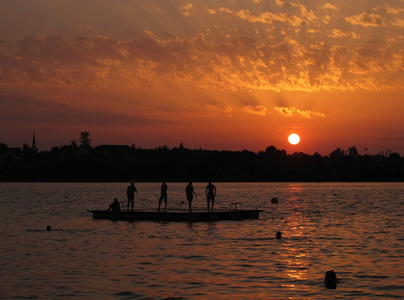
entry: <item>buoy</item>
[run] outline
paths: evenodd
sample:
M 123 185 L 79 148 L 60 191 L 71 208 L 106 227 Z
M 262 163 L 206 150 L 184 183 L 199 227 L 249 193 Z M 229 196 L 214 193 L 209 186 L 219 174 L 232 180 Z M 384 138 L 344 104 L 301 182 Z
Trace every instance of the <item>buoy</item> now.
M 279 230 L 276 234 L 276 238 L 279 239 L 282 237 L 282 234 Z
M 271 203 L 278 203 L 278 199 L 275 197 L 274 196 L 271 200 Z
M 48 230 L 46 231 L 51 231 L 51 226 L 48 225 L 46 229 Z

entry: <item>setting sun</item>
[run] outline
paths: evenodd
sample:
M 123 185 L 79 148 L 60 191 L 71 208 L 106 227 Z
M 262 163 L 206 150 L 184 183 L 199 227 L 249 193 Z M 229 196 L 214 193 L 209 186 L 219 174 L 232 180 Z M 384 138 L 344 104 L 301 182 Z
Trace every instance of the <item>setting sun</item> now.
M 300 138 L 299 135 L 298 135 L 294 133 L 294 134 L 289 135 L 288 140 L 290 144 L 295 145 L 299 143 L 300 142 Z

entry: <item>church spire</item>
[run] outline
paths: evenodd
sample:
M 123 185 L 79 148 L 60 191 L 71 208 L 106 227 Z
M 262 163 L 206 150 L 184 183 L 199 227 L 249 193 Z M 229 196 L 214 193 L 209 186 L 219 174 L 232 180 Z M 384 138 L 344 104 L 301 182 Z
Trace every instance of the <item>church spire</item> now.
M 38 153 L 39 150 L 38 149 L 36 146 L 35 131 L 33 131 L 33 138 L 32 143 L 31 152 Z
M 35 131 L 33 131 L 33 136 L 32 147 L 36 147 L 35 133 Z

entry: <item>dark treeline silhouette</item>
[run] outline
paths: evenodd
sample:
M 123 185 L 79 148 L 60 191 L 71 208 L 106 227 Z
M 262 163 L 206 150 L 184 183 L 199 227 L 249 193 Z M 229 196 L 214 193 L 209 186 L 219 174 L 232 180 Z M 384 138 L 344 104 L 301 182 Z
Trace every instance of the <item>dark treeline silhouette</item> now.
M 6 144 L 0 143 L 0 181 L 123 181 L 134 180 L 138 182 L 169 181 L 173 182 L 200 181 L 302 181 L 404 181 L 404 159 L 397 153 L 385 152 L 375 155 L 360 155 L 354 146 L 345 151 L 338 148 L 326 157 L 317 153 L 310 155 L 302 153 L 287 154 L 286 150 L 279 150 L 273 146 L 257 153 L 245 150 L 241 151 L 230 151 L 190 150 L 181 146 L 170 149 L 166 146 L 159 147 L 155 149 L 140 149 L 133 146 L 103 145 L 92 148 L 89 144 L 88 134 L 79 146 L 74 140 L 68 145 L 54 147 L 49 151 L 34 151 L 26 145 L 18 152 L 18 148 L 8 148 Z

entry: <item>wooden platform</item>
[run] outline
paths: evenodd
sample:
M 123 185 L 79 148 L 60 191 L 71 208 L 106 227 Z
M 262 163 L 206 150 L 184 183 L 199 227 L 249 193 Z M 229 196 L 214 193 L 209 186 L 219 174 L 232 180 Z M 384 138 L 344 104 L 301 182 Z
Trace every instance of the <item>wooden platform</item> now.
M 153 210 L 140 209 L 133 211 L 128 211 L 114 212 L 103 210 L 90 210 L 94 219 L 124 220 L 127 221 L 141 221 L 145 220 L 158 221 L 179 221 L 192 222 L 211 221 L 232 220 L 255 219 L 259 219 L 259 213 L 264 210 L 215 210 L 212 212 L 207 212 L 207 210 L 202 210 L 194 209 L 191 214 L 188 210 L 183 209 L 169 210 L 166 211 L 162 210 L 161 211 Z

